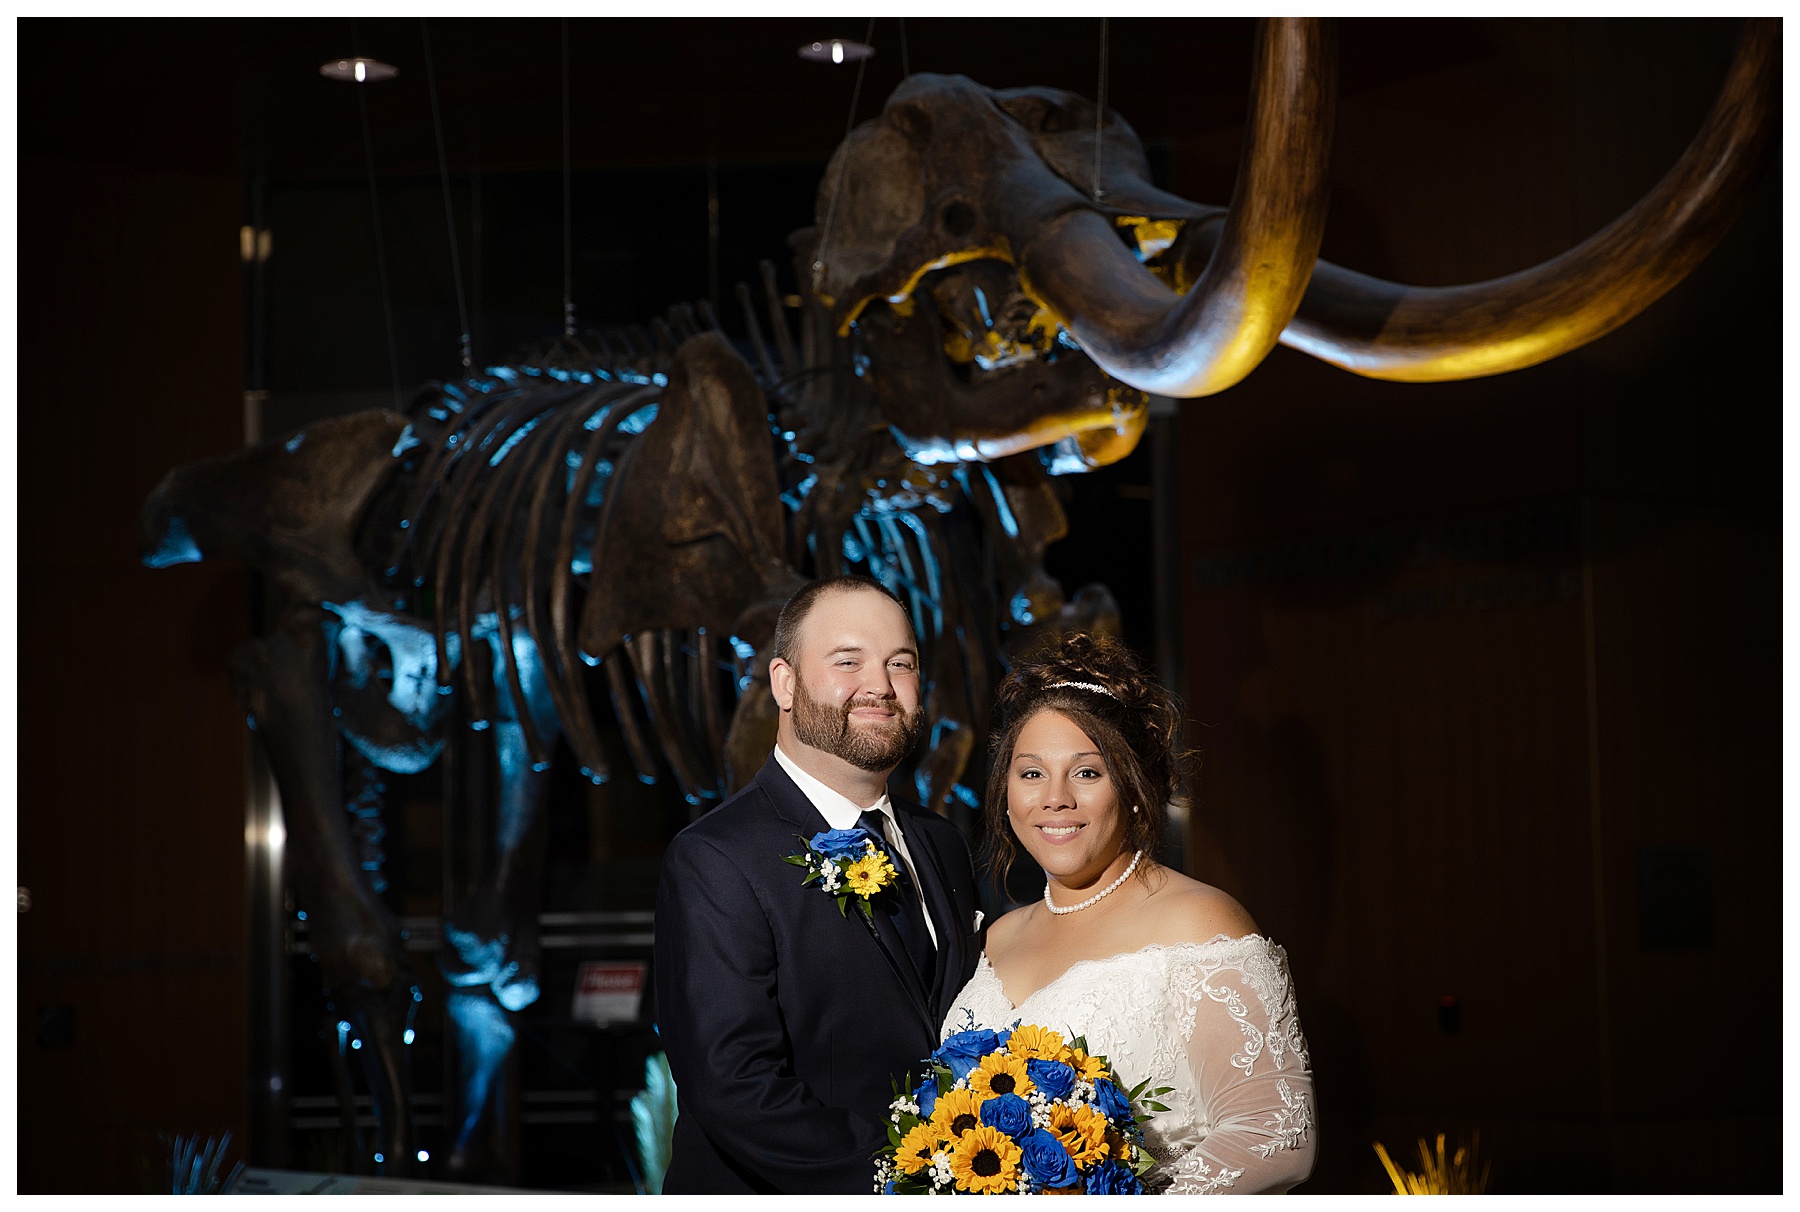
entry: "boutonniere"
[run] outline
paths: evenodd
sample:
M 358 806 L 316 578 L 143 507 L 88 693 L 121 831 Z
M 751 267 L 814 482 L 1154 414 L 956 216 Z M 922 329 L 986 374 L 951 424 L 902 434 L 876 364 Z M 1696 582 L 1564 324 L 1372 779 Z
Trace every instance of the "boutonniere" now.
M 849 829 L 824 831 L 802 840 L 805 853 L 790 853 L 783 861 L 807 870 L 802 885 L 815 885 L 834 898 L 842 915 L 853 902 L 866 923 L 873 925 L 870 899 L 896 882 L 898 874 L 887 854 L 873 834 L 859 826 Z

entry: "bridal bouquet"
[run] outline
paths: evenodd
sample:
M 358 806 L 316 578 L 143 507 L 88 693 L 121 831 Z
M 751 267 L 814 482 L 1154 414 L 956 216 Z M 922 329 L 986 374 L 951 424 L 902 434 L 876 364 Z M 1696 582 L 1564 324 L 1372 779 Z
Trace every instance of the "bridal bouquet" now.
M 1135 1113 L 1134 1103 L 1156 1112 L 1168 1109 L 1154 1100 L 1169 1092 L 1167 1087 L 1146 1091 L 1144 1082 L 1127 1092 L 1104 1057 L 1088 1055 L 1084 1037 L 1067 1040 L 1058 1032 L 1035 1025 L 1016 1025 L 1009 1030 L 969 1029 L 950 1035 L 926 1062 L 925 1078 L 914 1088 L 902 1090 L 897 1082 L 888 1125 L 889 1144 L 876 1155 L 875 1190 L 887 1194 L 1140 1194 L 1157 1185 L 1153 1159 L 1144 1148 L 1141 1126 L 1150 1116 Z

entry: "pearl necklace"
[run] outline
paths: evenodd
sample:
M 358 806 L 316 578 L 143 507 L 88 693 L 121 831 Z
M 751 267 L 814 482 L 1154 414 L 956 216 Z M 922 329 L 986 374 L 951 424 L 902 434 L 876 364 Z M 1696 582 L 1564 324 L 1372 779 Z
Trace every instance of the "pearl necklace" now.
M 1117 889 L 1132 875 L 1144 853 L 1140 849 L 1119 877 L 1104 889 L 1081 902 L 1070 906 L 1060 907 L 1052 902 L 1049 883 L 1047 878 L 1044 894 L 1044 901 L 1047 909 L 1054 915 L 1064 915 L 1076 912 L 1091 906 Z

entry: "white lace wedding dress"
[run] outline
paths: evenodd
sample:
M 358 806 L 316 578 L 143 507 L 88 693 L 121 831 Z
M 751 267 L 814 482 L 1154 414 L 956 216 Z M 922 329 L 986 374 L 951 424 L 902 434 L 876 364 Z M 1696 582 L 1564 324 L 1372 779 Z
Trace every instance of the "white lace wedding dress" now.
M 1001 1029 L 1023 1022 L 1086 1037 L 1089 1052 L 1105 1056 L 1128 1087 L 1148 1078 L 1151 1087 L 1173 1087 L 1161 1100 L 1169 1109 L 1145 1124 L 1146 1145 L 1173 1181 L 1169 1194 L 1282 1193 L 1309 1176 L 1317 1148 L 1312 1077 L 1284 949 L 1253 933 L 1237 940 L 1222 934 L 1205 943 L 1158 945 L 1104 959 L 1082 961 L 1014 1007 L 984 953 L 972 978 L 957 997 L 942 1030 L 944 1035 L 971 1027 Z

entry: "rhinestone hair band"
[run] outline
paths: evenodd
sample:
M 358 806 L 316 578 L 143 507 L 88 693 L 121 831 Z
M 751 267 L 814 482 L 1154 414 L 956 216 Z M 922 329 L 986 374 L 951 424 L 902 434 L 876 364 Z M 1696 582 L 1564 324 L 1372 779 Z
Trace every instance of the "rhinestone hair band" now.
M 1077 681 L 1060 681 L 1046 686 L 1046 690 L 1062 688 L 1078 688 L 1098 693 L 1114 699 L 1118 702 L 1118 695 L 1104 686 L 1093 682 Z

